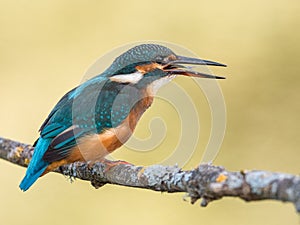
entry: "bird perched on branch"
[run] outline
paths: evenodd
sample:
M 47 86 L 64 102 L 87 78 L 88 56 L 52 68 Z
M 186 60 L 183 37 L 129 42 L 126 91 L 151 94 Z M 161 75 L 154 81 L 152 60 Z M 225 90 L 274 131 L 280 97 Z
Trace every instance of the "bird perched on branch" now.
M 62 165 L 78 161 L 82 161 L 91 164 L 103 160 L 106 155 L 112 152 L 121 146 L 128 140 L 142 115 L 151 105 L 156 91 L 164 84 L 168 82 L 177 75 L 192 77 L 222 79 L 224 78 L 202 73 L 192 70 L 184 66 L 186 64 L 216 66 L 226 66 L 216 62 L 176 55 L 173 51 L 166 47 L 154 44 L 143 44 L 132 48 L 115 59 L 109 68 L 99 75 L 81 84 L 64 95 L 56 105 L 42 125 L 40 129 L 40 136 L 34 145 L 34 151 L 32 159 L 29 164 L 25 176 L 20 184 L 20 189 L 26 191 L 39 177 L 56 168 Z

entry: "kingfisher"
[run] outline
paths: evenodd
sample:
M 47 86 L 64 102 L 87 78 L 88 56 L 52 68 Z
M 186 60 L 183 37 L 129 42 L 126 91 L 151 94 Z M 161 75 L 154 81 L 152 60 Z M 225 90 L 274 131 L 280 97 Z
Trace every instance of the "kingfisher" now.
M 123 145 L 130 137 L 143 113 L 149 108 L 158 89 L 178 75 L 193 77 L 217 79 L 225 79 L 223 77 L 202 73 L 194 70 L 188 65 L 226 66 L 226 65 L 212 61 L 182 56 L 176 54 L 170 49 L 164 46 L 155 44 L 141 44 L 130 49 L 116 58 L 104 72 L 88 80 L 66 93 L 55 106 L 39 129 L 40 136 L 34 144 L 34 150 L 32 158 L 28 166 L 25 176 L 19 186 L 22 191 L 28 190 L 37 179 L 47 173 L 63 165 L 79 161 L 92 165 L 96 162 L 104 160 L 106 156 Z

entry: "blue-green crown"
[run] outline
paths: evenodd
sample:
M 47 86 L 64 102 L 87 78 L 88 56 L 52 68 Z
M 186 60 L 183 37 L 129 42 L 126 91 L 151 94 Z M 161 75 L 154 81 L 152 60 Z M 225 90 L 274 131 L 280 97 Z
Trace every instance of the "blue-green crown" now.
M 111 65 L 104 73 L 105 74 L 109 76 L 114 74 L 124 68 L 132 64 L 137 64 L 145 62 L 150 62 L 159 61 L 159 59 L 162 59 L 172 54 L 174 54 L 175 53 L 168 48 L 160 45 L 154 44 L 141 44 L 130 49 L 115 59 Z

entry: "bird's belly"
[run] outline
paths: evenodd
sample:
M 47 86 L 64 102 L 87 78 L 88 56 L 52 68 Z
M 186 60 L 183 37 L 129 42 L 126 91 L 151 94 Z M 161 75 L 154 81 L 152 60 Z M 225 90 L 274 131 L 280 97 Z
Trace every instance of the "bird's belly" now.
M 132 134 L 130 127 L 123 123 L 115 128 L 110 128 L 99 134 L 91 134 L 84 137 L 79 140 L 77 145 L 71 151 L 68 161 L 85 161 L 91 163 L 102 160 L 105 156 L 112 152 L 121 146 L 129 139 Z

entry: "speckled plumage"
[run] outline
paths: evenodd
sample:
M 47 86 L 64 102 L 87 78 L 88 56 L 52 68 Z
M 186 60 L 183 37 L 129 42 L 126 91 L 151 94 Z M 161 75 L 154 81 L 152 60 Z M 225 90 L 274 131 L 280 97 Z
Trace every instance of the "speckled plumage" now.
M 104 75 L 109 76 L 120 73 L 129 73 L 130 71 L 131 70 L 125 71 L 125 68 L 133 68 L 133 64 L 134 65 L 142 64 L 143 62 L 158 61 L 163 60 L 163 58 L 168 56 L 174 54 L 174 52 L 168 48 L 165 47 L 160 45 L 152 44 L 141 44 L 130 49 L 115 59 L 111 66 L 103 73 Z

